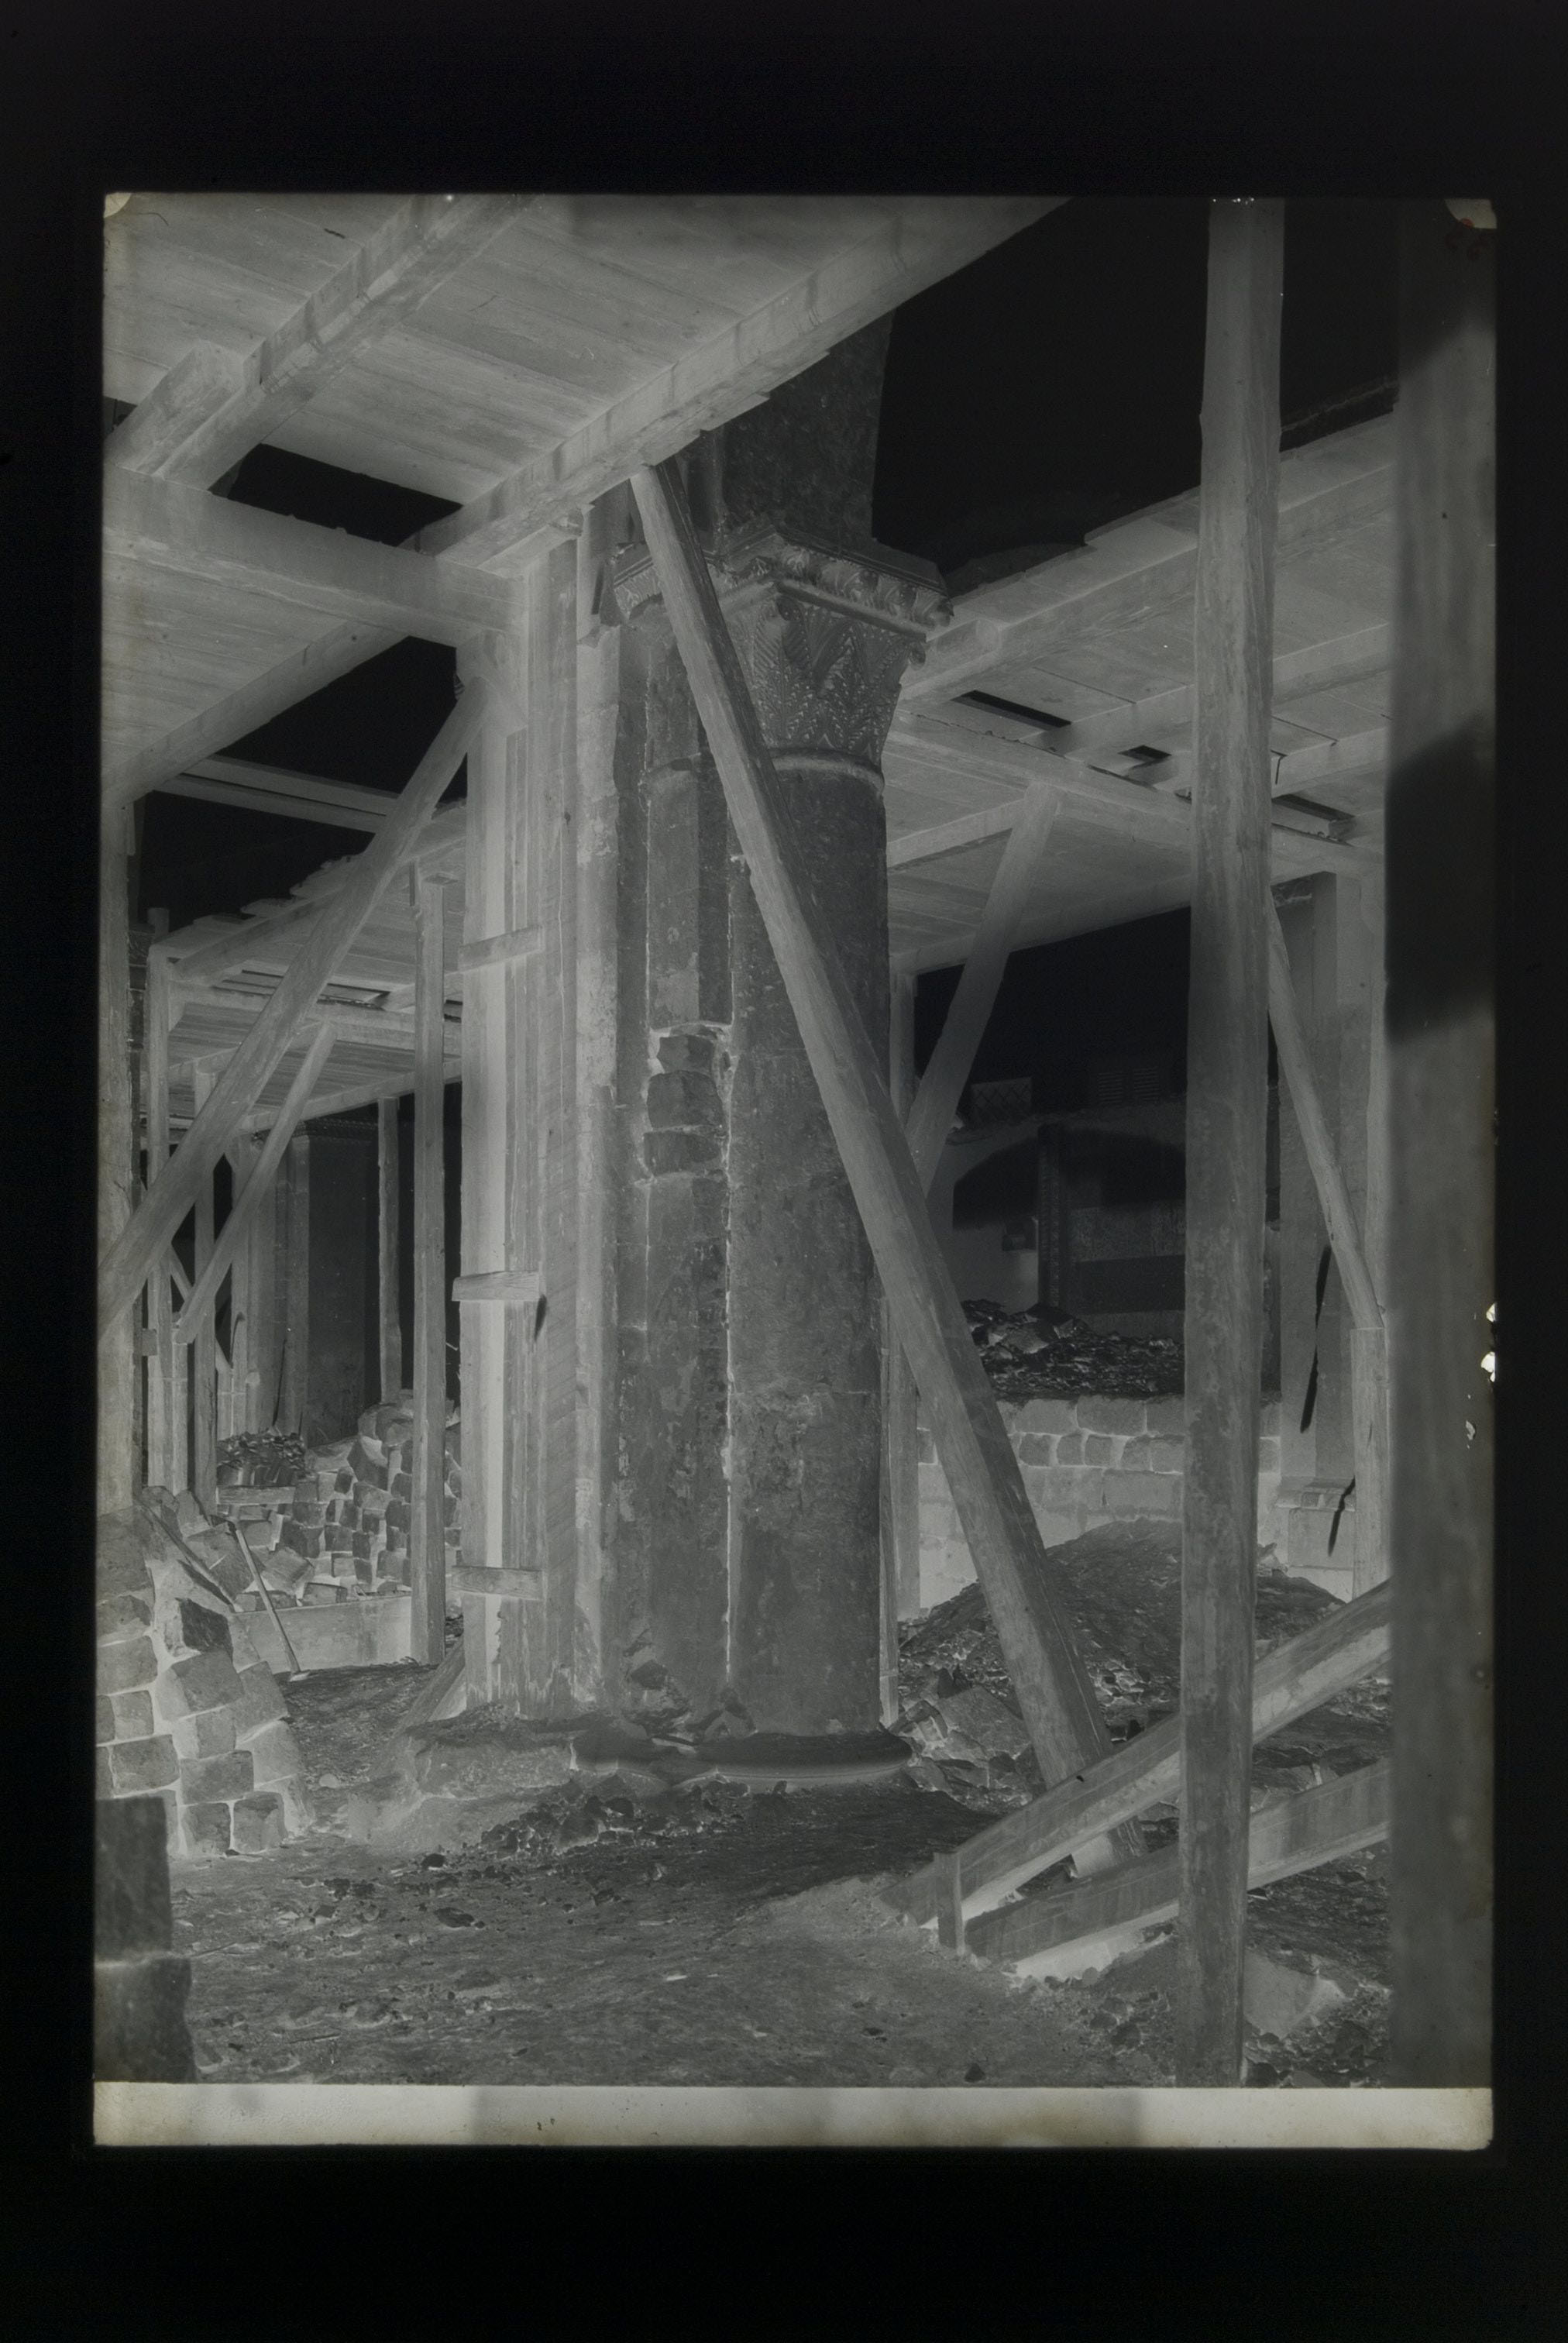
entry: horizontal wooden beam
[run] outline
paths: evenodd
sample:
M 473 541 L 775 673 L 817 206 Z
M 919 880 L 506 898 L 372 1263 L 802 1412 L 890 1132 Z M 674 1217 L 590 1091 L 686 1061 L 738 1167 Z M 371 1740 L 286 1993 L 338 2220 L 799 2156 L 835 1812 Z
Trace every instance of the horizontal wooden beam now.
M 946 709 L 900 712 L 891 727 L 883 759 L 885 779 L 895 789 L 906 771 L 912 783 L 933 776 L 971 785 L 980 780 L 1017 789 L 1017 798 L 889 840 L 890 872 L 960 850 L 1010 830 L 1030 786 L 1046 778 L 1059 785 L 1063 811 L 1131 840 L 1165 840 L 1187 851 L 1191 835 L 1191 808 L 1182 799 L 1034 746 L 1010 741 L 948 723 Z M 1364 876 L 1375 860 L 1369 847 L 1287 829 L 1278 816 L 1270 837 L 1274 868 L 1283 875 L 1333 869 Z
M 1193 686 L 1184 684 L 1092 713 L 1063 728 L 1040 728 L 1059 752 L 1081 758 L 1092 751 L 1124 751 L 1137 746 L 1161 746 L 1162 739 L 1186 730 L 1193 717 Z M 1311 691 L 1332 689 L 1382 672 L 1389 667 L 1392 659 L 1392 625 L 1381 623 L 1275 657 L 1272 666 L 1274 714 L 1290 718 L 1284 700 Z
M 114 469 L 105 476 L 105 593 L 140 592 L 161 571 L 211 588 L 236 588 L 277 595 L 296 608 L 456 646 L 479 628 L 506 629 L 512 622 L 513 598 L 510 585 L 453 561 L 437 564 L 425 554 L 383 545 L 302 520 L 242 505 L 173 482 Z
M 459 952 L 458 966 L 463 972 L 471 972 L 477 970 L 508 965 L 531 957 L 544 946 L 545 931 L 540 926 L 508 930 L 465 944 Z
M 960 1847 L 960 1885 L 967 1913 L 974 1916 L 1000 1905 L 1029 1880 L 1119 1824 L 1178 1795 L 1181 1779 L 1181 1720 L 1173 1714 L 1120 1747 L 1087 1772 L 989 1825 Z M 1252 1686 L 1252 1729 L 1255 1743 L 1277 1733 L 1377 1668 L 1388 1656 L 1392 1597 L 1386 1582 L 1333 1612 L 1257 1663 Z M 888 1902 L 923 1925 L 937 1916 L 939 1884 L 931 1865 L 889 1892 Z
M 1120 1867 L 981 1915 L 966 1927 L 965 1949 L 980 1957 L 1013 1964 L 1027 1973 L 1030 1962 L 1081 1939 L 1146 1929 L 1173 1917 L 1178 1902 L 1179 1848 L 1172 1845 Z M 1247 1888 L 1255 1889 L 1348 1855 L 1388 1836 L 1390 1811 L 1388 1766 L 1379 1762 L 1254 1812 L 1248 1833 Z
M 486 248 L 514 220 L 526 200 L 514 196 L 417 196 L 399 205 L 341 267 L 278 327 L 242 357 L 198 343 L 112 433 L 104 449 L 108 464 L 207 488 L 261 441 L 271 437 L 366 347 L 398 326 L 441 284 Z
M 1050 659 L 1052 650 L 1088 633 L 1113 628 L 1191 597 L 1196 575 L 1197 500 L 1190 495 L 1109 526 L 1075 548 L 1020 575 L 978 588 L 955 600 L 952 623 L 931 643 L 925 662 L 905 676 L 901 698 L 906 708 L 981 686 L 988 672 Z M 1318 548 L 1387 513 L 1392 505 L 1392 425 L 1380 417 L 1282 457 L 1277 543 L 1279 561 Z
M 372 832 L 380 827 L 392 799 L 389 794 L 254 764 L 242 759 L 214 757 L 198 759 L 189 770 L 171 776 L 158 786 L 163 794 L 276 814 L 321 825 Z
M 407 1051 L 412 1050 L 415 1035 L 414 1017 L 407 1013 L 318 1001 L 312 1009 L 312 1021 L 319 1020 L 335 1041 L 362 1046 Z M 175 1004 L 220 1008 L 257 1015 L 276 990 L 276 986 L 251 990 L 193 984 L 184 988 L 176 981 L 170 986 Z M 444 1044 L 454 1051 L 460 1045 L 460 1019 L 448 1018 Z M 171 1069 L 184 1062 L 171 1044 Z M 201 1054 L 208 1059 L 215 1054 L 209 1044 Z
M 1271 779 L 1271 795 L 1276 798 L 1311 794 L 1313 789 L 1388 771 L 1388 727 L 1379 725 L 1356 733 L 1321 740 L 1287 752 L 1276 759 Z M 1191 790 L 1196 760 L 1191 752 L 1181 752 L 1148 770 L 1151 786 L 1161 790 Z
M 461 1275 L 452 1282 L 452 1298 L 461 1303 L 480 1303 L 536 1308 L 541 1292 L 541 1280 L 538 1272 L 508 1269 Z
M 1065 197 L 946 197 L 890 200 L 877 227 L 729 328 L 665 368 L 495 488 L 422 532 L 421 549 L 438 554 L 460 547 L 467 561 L 509 568 L 528 536 L 570 508 L 583 506 L 634 470 L 673 456 L 704 430 L 752 406 L 845 338 L 1061 204 Z
M 172 1156 L 156 1170 L 126 1226 L 106 1254 L 100 1270 L 99 1340 L 131 1306 L 147 1274 L 238 1131 L 317 997 L 387 890 L 412 839 L 428 820 L 486 716 L 488 699 L 483 684 L 467 689 L 399 797 L 388 821 L 355 860 L 346 881 L 254 1022 Z
M 330 1093 L 319 1093 L 308 1102 L 300 1119 L 307 1122 L 350 1112 L 359 1108 L 411 1094 L 413 1087 L 412 1068 L 379 1080 L 348 1086 Z M 270 1129 L 276 1111 L 271 1109 L 254 1110 L 243 1119 L 240 1129 L 254 1135 Z M 449 1085 L 460 1081 L 460 1060 L 454 1054 L 447 1059 L 444 1081 Z

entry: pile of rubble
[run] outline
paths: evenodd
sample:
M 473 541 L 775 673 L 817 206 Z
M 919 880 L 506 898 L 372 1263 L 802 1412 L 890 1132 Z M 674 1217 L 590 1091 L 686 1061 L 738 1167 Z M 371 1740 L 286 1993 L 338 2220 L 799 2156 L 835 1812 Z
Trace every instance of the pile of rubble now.
M 303 1442 L 296 1436 L 273 1431 L 266 1433 L 240 1433 L 222 1443 L 217 1451 L 216 1483 L 219 1489 L 263 1487 L 276 1489 L 291 1485 L 306 1469 L 307 1453 Z
M 301 1455 L 302 1466 L 281 1502 L 270 1502 L 275 1493 L 234 1483 L 219 1492 L 222 1509 L 239 1521 L 260 1564 L 264 1585 L 278 1605 L 335 1604 L 357 1596 L 399 1594 L 408 1590 L 410 1573 L 408 1544 L 414 1430 L 413 1393 L 404 1391 L 397 1400 L 366 1411 L 353 1436 Z M 448 1568 L 461 1561 L 458 1514 L 461 1486 L 460 1423 L 455 1408 L 448 1415 L 445 1437 L 444 1509 Z M 253 1588 L 244 1599 L 249 1607 L 259 1607 L 263 1596 Z
M 153 1488 L 125 1512 L 101 1517 L 97 1525 L 96 1795 L 103 1800 L 156 1795 L 166 1809 L 169 1853 L 192 1857 L 258 1853 L 309 1827 L 312 1820 L 284 1694 L 254 1646 L 240 1614 L 240 1599 L 252 1576 L 231 1531 L 211 1524 L 194 1497 Z
M 1080 1321 L 1040 1305 L 1011 1313 L 990 1301 L 971 1300 L 962 1304 L 970 1328 L 1000 1398 L 1090 1394 L 1114 1399 L 1179 1395 L 1183 1390 L 1183 1349 L 1180 1340 L 1132 1337 L 1092 1331 Z
M 894 1730 L 916 1743 L 921 1755 L 913 1778 L 992 1811 L 1025 1803 L 1043 1787 L 982 1590 L 977 1582 L 900 1632 L 900 1713 Z M 1050 1560 L 1111 1740 L 1123 1741 L 1175 1711 L 1180 1698 L 1180 1604 L 1181 1535 L 1180 1523 L 1132 1519 L 1095 1530 L 1050 1550 Z M 1386 1717 L 1386 1685 L 1371 1680 L 1339 1698 L 1323 1718 L 1292 1728 L 1290 1747 L 1262 1745 L 1257 1758 L 1257 1776 L 1305 1787 L 1320 1752 L 1295 1745 L 1326 1738 L 1362 1763 L 1373 1754 Z M 1256 1649 L 1260 1657 L 1337 1607 L 1332 1595 L 1279 1569 L 1271 1547 L 1260 1554 L 1255 1616 Z

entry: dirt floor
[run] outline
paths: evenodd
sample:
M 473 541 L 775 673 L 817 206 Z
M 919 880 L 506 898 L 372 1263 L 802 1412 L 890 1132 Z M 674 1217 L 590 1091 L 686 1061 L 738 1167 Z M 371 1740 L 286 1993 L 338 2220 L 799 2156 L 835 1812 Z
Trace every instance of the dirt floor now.
M 957 1755 L 881 1782 L 763 1792 L 715 1779 L 637 1800 L 579 1775 L 538 1796 L 384 1806 L 368 1844 L 367 1783 L 430 1672 L 407 1665 L 314 1674 L 286 1687 L 319 1821 L 312 1835 L 264 1855 L 175 1870 L 176 1946 L 193 1963 L 188 2016 L 200 2077 L 216 2082 L 809 2085 L 1161 2085 L 1172 2081 L 1169 1938 L 1143 1961 L 1080 1983 L 1021 1982 L 999 1968 L 952 1956 L 887 1908 L 878 1889 L 1039 1791 L 1032 1761 Z M 1365 2087 L 1387 2079 L 1387 1862 L 1381 1847 L 1253 1894 L 1251 1943 L 1272 1960 L 1332 1977 L 1342 1996 L 1328 2016 L 1287 2041 L 1249 2036 L 1250 2083 Z M 1086 1653 L 1116 1736 L 1138 1731 L 1175 1704 L 1174 1566 L 1170 1534 L 1135 1523 L 1060 1550 Z M 1386 1686 L 1369 1682 L 1259 1749 L 1255 1795 L 1367 1762 L 1386 1751 Z M 984 1605 L 973 1589 L 906 1632 L 901 1662 L 906 1725 L 952 1684 L 1010 1690 Z M 1330 1600 L 1297 1582 L 1260 1578 L 1259 1649 L 1306 1625 Z M 1150 1842 L 1174 1835 L 1174 1814 L 1155 1811 Z

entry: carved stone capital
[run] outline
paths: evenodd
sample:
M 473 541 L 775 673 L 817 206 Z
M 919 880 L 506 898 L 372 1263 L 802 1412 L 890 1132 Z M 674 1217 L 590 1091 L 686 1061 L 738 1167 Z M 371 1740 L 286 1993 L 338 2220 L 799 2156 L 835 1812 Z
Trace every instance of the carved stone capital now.
M 905 669 L 923 657 L 927 635 L 951 617 L 940 581 L 925 566 L 840 550 L 761 524 L 721 543 L 708 558 L 710 570 L 753 696 L 764 738 L 775 752 L 826 754 L 877 771 Z M 616 612 L 625 623 L 667 625 L 651 556 L 641 547 L 628 550 L 612 571 Z

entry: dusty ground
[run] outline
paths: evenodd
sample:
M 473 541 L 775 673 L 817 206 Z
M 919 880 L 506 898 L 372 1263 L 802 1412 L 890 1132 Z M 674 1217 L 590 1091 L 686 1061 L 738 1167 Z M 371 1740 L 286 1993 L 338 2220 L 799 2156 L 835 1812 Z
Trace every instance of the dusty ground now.
M 780 2085 L 1159 2085 L 1172 2080 L 1169 1953 L 1081 1984 L 1021 1983 L 970 1959 L 955 1961 L 881 1903 L 876 1888 L 1039 1790 L 1031 1761 L 921 1767 L 926 1778 L 762 1794 L 714 1780 L 642 1804 L 578 1776 L 532 1803 L 427 1801 L 375 1844 L 363 1844 L 364 1785 L 428 1672 L 407 1666 L 314 1674 L 286 1689 L 321 1826 L 308 1837 L 266 1855 L 176 1871 L 176 1946 L 193 1960 L 189 2018 L 200 2074 L 214 2081 L 477 2082 Z M 1285 2043 L 1251 2038 L 1249 2081 L 1364 2086 L 1386 2079 L 1386 1851 L 1377 1848 L 1252 1896 L 1251 1942 L 1286 1966 L 1322 1966 L 1348 1996 L 1330 2016 Z M 1171 1532 L 1132 1523 L 1059 1550 L 1089 1663 L 1115 1735 L 1139 1731 L 1175 1704 L 1178 1558 Z M 1299 1786 L 1324 1765 L 1341 1772 L 1386 1753 L 1386 1687 L 1371 1681 L 1258 1751 L 1257 1785 Z M 979 1590 L 970 1590 L 906 1634 L 900 1666 L 907 1713 L 938 1679 L 1010 1691 Z M 1330 1599 L 1291 1580 L 1260 1579 L 1259 1649 L 1308 1625 Z M 1150 1818 L 1151 1844 L 1175 1833 L 1169 1809 Z

